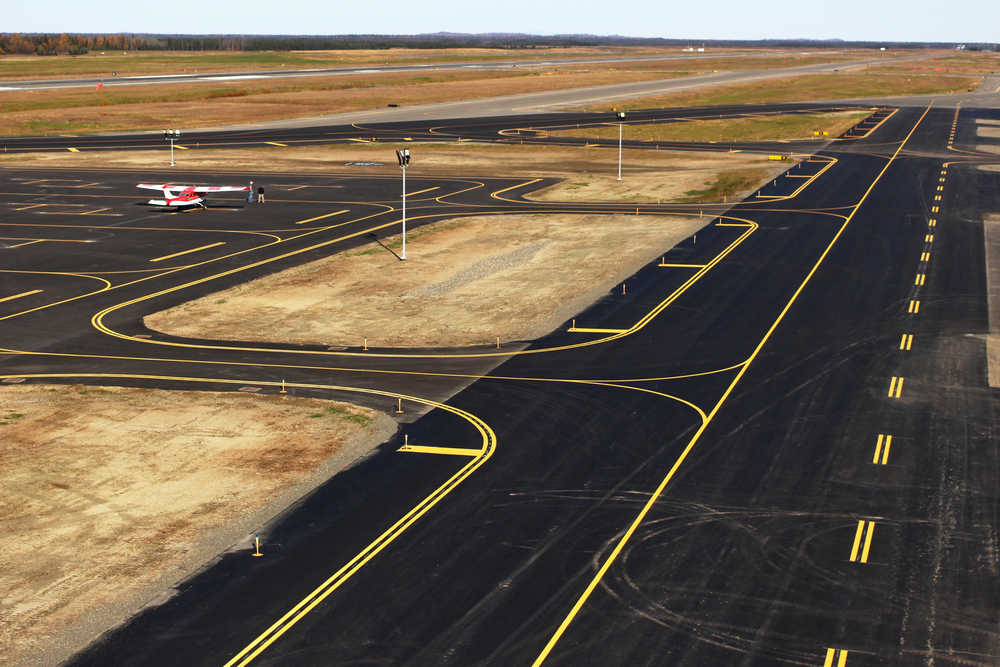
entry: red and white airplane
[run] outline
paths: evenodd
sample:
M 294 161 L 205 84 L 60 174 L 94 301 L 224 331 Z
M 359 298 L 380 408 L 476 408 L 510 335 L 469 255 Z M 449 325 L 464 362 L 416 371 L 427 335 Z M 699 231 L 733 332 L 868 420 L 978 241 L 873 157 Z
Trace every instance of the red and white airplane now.
M 164 199 L 152 199 L 148 201 L 148 205 L 177 207 L 198 206 L 205 208 L 206 193 L 225 192 L 249 192 L 249 186 L 202 186 L 167 184 L 137 184 L 138 188 L 161 191 Z

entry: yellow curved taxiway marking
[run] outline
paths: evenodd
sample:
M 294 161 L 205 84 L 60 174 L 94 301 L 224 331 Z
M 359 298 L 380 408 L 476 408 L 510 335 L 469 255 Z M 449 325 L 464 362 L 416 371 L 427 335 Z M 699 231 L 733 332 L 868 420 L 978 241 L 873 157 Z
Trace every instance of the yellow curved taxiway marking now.
M 749 357 L 710 412 L 700 428 L 693 436 L 617 543 L 544 647 L 533 663 L 533 667 L 539 667 L 543 664 L 631 538 L 656 503 L 702 435 L 770 338 L 847 228 L 857 212 L 907 143 L 931 109 L 932 103 L 925 110 L 892 156 L 867 189 L 854 208 L 790 298 Z
M 446 481 L 422 500 L 329 577 L 230 660 L 226 665 L 247 664 L 286 632 L 308 613 L 347 581 L 367 563 L 387 547 L 487 461 L 495 453 L 497 441 L 495 433 L 489 425 L 474 414 L 440 402 L 401 393 L 373 389 L 320 384 L 285 382 L 284 387 L 331 390 L 362 393 L 406 400 L 450 412 L 472 424 L 480 434 L 482 439 L 477 455 L 466 463 Z M 90 373 L 45 373 L 36 374 L 0 375 L 0 379 L 19 377 L 38 379 L 134 379 L 215 384 L 246 385 L 248 380 L 219 378 L 206 378 L 144 374 Z M 265 381 L 253 383 L 264 386 L 281 387 L 282 382 Z
M 280 353 L 306 355 L 394 358 L 479 358 L 551 353 L 603 344 L 639 332 L 658 315 L 727 256 L 759 227 L 755 221 L 724 215 L 720 219 L 737 220 L 745 231 L 637 322 L 623 331 L 597 339 L 553 347 L 505 352 L 460 353 L 394 353 L 323 351 L 292 349 L 262 348 L 251 346 L 216 345 L 145 339 L 141 339 L 115 331 L 104 324 L 103 320 L 109 314 L 120 309 L 170 293 L 336 243 L 358 237 L 398 224 L 402 220 L 395 220 L 283 254 L 148 294 L 105 308 L 94 315 L 90 320 L 94 328 L 112 337 L 148 344 L 183 348 Z M 417 219 L 454 216 L 452 211 L 411 217 Z M 511 214 L 538 213 L 532 210 L 519 210 L 494 213 L 502 215 Z M 652 212 L 653 215 L 684 215 L 676 212 Z

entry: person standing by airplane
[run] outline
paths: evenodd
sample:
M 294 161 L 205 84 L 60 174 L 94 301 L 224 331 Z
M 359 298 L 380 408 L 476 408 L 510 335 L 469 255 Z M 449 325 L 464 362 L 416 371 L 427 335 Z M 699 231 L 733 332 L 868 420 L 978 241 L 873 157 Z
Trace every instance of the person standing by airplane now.
M 251 179 L 249 182 L 248 203 L 252 203 L 254 196 L 254 181 Z
M 265 200 L 264 197 L 264 188 L 262 187 L 258 187 L 257 192 L 257 203 L 259 204 L 263 204 Z

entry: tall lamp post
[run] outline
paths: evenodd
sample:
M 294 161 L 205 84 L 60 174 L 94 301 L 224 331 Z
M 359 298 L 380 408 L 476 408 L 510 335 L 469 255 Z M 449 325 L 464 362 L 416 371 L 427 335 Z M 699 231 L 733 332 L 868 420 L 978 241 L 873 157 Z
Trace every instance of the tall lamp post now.
M 617 115 L 619 122 L 619 141 L 618 164 L 618 175 L 617 180 L 622 181 L 621 169 L 622 157 L 622 148 L 623 122 L 626 115 L 624 111 L 618 111 Z
M 406 260 L 406 169 L 410 162 L 410 152 L 408 148 L 401 150 L 396 150 L 397 159 L 402 171 L 402 246 L 400 260 Z
M 174 142 L 180 138 L 181 131 L 176 129 L 165 129 L 163 132 L 163 139 L 170 142 L 170 166 L 175 167 L 174 154 Z

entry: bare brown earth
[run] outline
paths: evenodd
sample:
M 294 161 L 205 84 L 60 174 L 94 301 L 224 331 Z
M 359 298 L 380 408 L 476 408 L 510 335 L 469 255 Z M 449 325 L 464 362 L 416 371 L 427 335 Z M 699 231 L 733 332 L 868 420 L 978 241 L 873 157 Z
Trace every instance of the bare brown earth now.
M 415 143 L 396 144 L 379 142 L 281 148 L 211 149 L 194 147 L 177 155 L 178 169 L 209 169 L 221 175 L 230 172 L 244 174 L 248 171 L 285 172 L 284 180 L 298 173 L 350 172 L 356 174 L 399 174 L 393 150 L 406 147 L 414 153 L 410 176 L 508 176 L 522 173 L 526 179 L 548 176 L 562 178 L 567 181 L 531 196 L 540 200 L 664 202 L 679 198 L 686 199 L 688 191 L 704 189 L 726 171 L 759 170 L 758 182 L 763 182 L 788 168 L 789 162 L 770 162 L 766 156 L 746 153 L 634 150 L 624 150 L 622 182 L 616 180 L 617 152 L 609 148 L 595 148 L 473 143 Z M 144 151 L 60 152 L 0 155 L 0 165 L 50 167 L 147 169 L 152 165 L 163 165 L 168 159 L 168 150 Z M 381 161 L 382 166 L 346 167 L 346 163 Z M 749 189 L 743 188 L 719 194 L 734 198 Z M 275 190 L 273 202 L 281 199 L 280 191 Z
M 396 430 L 391 418 L 366 408 L 315 399 L 230 393 L 178 392 L 124 388 L 26 385 L 0 387 L 0 528 L 0 586 L 4 592 L 0 604 L 0 661 L 4 663 L 56 664 L 59 653 L 78 648 L 235 543 L 248 549 L 250 534 L 264 526 L 269 517 L 310 488 L 386 439 Z
M 981 78 L 954 75 L 910 76 L 903 74 L 860 72 L 843 72 L 827 74 L 815 74 L 757 82 L 727 85 L 704 89 L 617 101 L 613 104 L 587 105 L 583 111 L 606 111 L 612 106 L 623 110 L 686 106 L 708 106 L 734 104 L 757 104 L 775 102 L 861 98 L 964 92 L 974 89 L 982 82 Z
M 406 263 L 376 244 L 266 277 L 146 317 L 149 328 L 182 336 L 253 341 L 280 341 L 334 345 L 360 345 L 366 337 L 369 346 L 467 346 L 493 343 L 498 335 L 504 341 L 532 339 L 551 331 L 647 263 L 705 224 L 707 219 L 641 215 L 542 215 L 520 214 L 486 216 L 443 221 L 409 234 Z
M 836 137 L 870 115 L 871 111 L 848 111 L 842 112 L 807 114 L 763 115 L 757 117 L 697 120 L 665 123 L 645 123 L 623 126 L 622 133 L 624 138 L 649 142 L 687 141 L 696 142 L 750 142 L 784 140 L 813 139 L 816 131 L 827 132 L 829 137 Z M 583 137 L 589 139 L 618 139 L 619 129 L 616 123 L 608 123 L 604 126 L 574 129 L 544 130 L 549 136 Z

